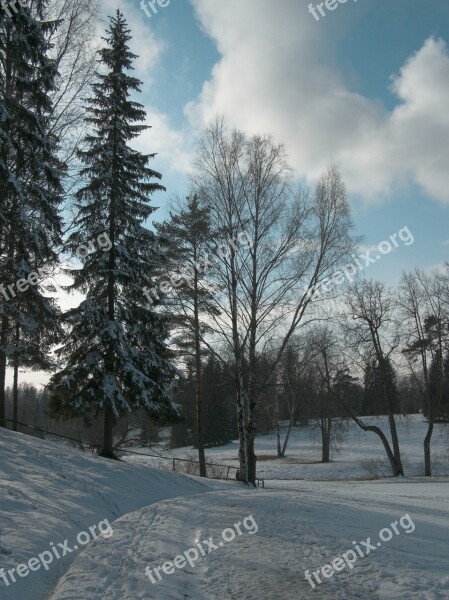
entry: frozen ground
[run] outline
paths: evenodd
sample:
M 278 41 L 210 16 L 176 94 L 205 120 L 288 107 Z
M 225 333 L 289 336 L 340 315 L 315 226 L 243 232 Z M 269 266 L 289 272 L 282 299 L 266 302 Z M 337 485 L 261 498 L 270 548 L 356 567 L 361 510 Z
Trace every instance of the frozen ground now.
M 91 600 L 134 600 L 138 598 L 173 600 L 188 598 L 195 600 L 254 600 L 262 598 L 274 600 L 315 598 L 343 600 L 356 598 L 377 599 L 437 600 L 449 598 L 448 551 L 449 529 L 447 496 L 449 492 L 449 483 L 402 483 L 319 484 L 317 489 L 310 487 L 300 492 L 251 491 L 243 490 L 216 492 L 160 503 L 126 516 L 114 524 L 115 534 L 107 544 L 89 547 L 77 559 L 52 596 L 51 600 L 79 600 L 81 588 Z M 197 566 L 178 570 L 153 584 L 145 574 L 146 565 L 154 568 L 195 546 L 196 541 L 214 536 L 214 540 L 221 540 L 221 531 L 251 514 L 258 526 L 257 534 L 246 533 L 198 561 Z M 304 578 L 304 571 L 318 569 L 353 547 L 352 541 L 365 541 L 369 536 L 375 545 L 379 539 L 378 532 L 406 514 L 411 517 L 416 530 L 408 534 L 399 527 L 400 534 L 355 563 L 353 570 L 346 569 L 312 589 Z
M 346 421 L 347 432 L 338 448 L 331 451 L 331 464 L 320 464 L 321 454 L 318 431 L 312 427 L 298 427 L 292 432 L 287 450 L 286 459 L 276 459 L 276 435 L 261 435 L 256 438 L 256 453 L 259 457 L 257 471 L 259 477 L 264 479 L 267 486 L 272 487 L 273 480 L 304 480 L 363 479 L 372 477 L 361 464 L 364 459 L 376 459 L 379 464 L 379 475 L 389 476 L 390 471 L 382 445 L 377 435 L 360 430 L 352 421 Z M 405 470 L 407 476 L 423 476 L 423 442 L 428 424 L 420 414 L 397 418 L 398 433 Z M 449 475 L 449 426 L 436 425 L 432 441 L 432 449 L 436 470 L 439 475 Z M 211 462 L 238 467 L 238 441 L 223 446 L 207 449 L 206 454 Z M 152 457 L 125 455 L 124 460 L 132 463 L 171 469 L 171 462 Z M 165 449 L 160 451 L 164 456 L 183 457 L 195 455 L 195 450 L 190 447 L 171 450 Z M 379 425 L 388 436 L 388 425 L 385 417 L 363 419 L 368 424 Z M 139 452 L 146 453 L 146 449 L 138 449 Z
M 249 489 L 235 482 L 211 482 L 150 469 L 144 465 L 114 463 L 54 444 L 7 432 L 0 431 L 0 545 L 0 568 L 13 568 L 48 549 L 50 542 L 73 541 L 79 532 L 104 519 L 109 519 L 114 532 L 111 537 L 99 537 L 81 550 L 51 564 L 48 572 L 41 569 L 6 587 L 0 578 L 0 598 L 10 600 L 92 600 L 183 599 L 202 600 L 303 599 L 307 598 L 349 600 L 354 598 L 421 600 L 449 600 L 449 479 L 407 478 L 403 480 L 351 481 L 350 477 L 364 474 L 357 467 L 361 455 L 381 454 L 376 444 L 351 436 L 334 463 L 320 470 L 321 465 L 290 464 L 287 460 L 318 460 L 319 449 L 304 430 L 297 432 L 286 461 L 263 461 L 268 489 Z M 368 556 L 358 558 L 352 570 L 347 566 L 313 589 L 304 577 L 305 570 L 316 571 L 369 537 L 375 548 Z M 217 549 L 189 565 L 152 583 L 145 573 L 146 566 L 153 570 L 212 536 Z M 401 436 L 410 469 L 419 469 L 422 423 L 415 417 L 406 427 L 401 428 Z M 220 547 L 221 532 L 239 522 L 242 533 Z M 235 461 L 235 445 L 213 451 L 214 460 Z M 399 534 L 392 533 L 392 540 L 380 542 L 379 531 L 396 521 Z M 263 435 L 258 441 L 258 453 L 273 453 L 272 438 Z M 250 514 L 257 525 L 257 533 L 250 533 L 242 524 Z M 441 454 L 445 448 L 444 438 L 436 439 Z M 187 448 L 176 453 L 190 453 Z
M 55 444 L 0 429 L 0 568 L 10 569 L 48 550 L 52 541 L 56 546 L 67 538 L 71 548 L 78 533 L 106 519 L 111 523 L 122 515 L 167 498 L 202 493 L 213 488 L 214 484 L 137 466 L 130 468 L 125 464 L 109 461 Z M 47 597 L 48 592 L 67 568 L 77 554 L 72 552 L 59 560 L 54 560 L 47 572 L 42 568 L 24 578 L 16 577 L 17 581 L 7 586 L 0 578 L 0 599 L 5 600 L 40 600 Z M 89 596 L 80 595 L 77 600 L 89 600 Z M 94 543 L 99 544 L 108 540 L 98 538 Z

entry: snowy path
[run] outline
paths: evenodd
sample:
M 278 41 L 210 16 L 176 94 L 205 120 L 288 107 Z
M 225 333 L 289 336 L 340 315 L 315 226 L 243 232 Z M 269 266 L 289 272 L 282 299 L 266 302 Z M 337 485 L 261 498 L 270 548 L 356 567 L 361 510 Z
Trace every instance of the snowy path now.
M 105 519 L 112 523 L 117 518 L 130 512 L 166 499 L 203 493 L 217 488 L 214 482 L 196 480 L 178 475 L 103 459 L 49 442 L 2 430 L 0 437 L 0 568 L 7 570 L 26 563 L 48 549 L 51 542 L 56 545 L 67 540 L 72 547 L 76 535 Z M 17 581 L 6 586 L 0 577 L 0 600 L 43 600 L 65 572 L 77 554 L 71 553 L 59 560 L 54 560 L 47 571 L 41 568 L 22 578 L 15 576 Z M 88 596 L 78 596 L 76 600 L 90 600 Z
M 50 600 L 135 600 L 139 599 L 248 600 L 263 598 L 270 600 L 313 598 L 343 600 L 355 598 L 386 599 L 440 600 L 449 598 L 449 507 L 442 502 L 449 494 L 449 483 L 395 483 L 389 484 L 330 484 L 326 491 L 310 483 L 301 491 L 293 492 L 243 489 L 213 492 L 159 503 L 125 516 L 114 523 L 114 536 L 108 540 L 98 540 L 80 554 L 53 594 Z M 379 540 L 378 532 L 408 512 L 417 529 L 408 535 L 404 530 L 366 557 L 359 559 L 352 571 L 347 569 L 326 580 L 313 591 L 304 578 L 304 570 L 316 570 L 351 548 L 353 540 Z M 145 574 L 145 567 L 155 568 L 195 545 L 195 541 L 210 538 L 221 539 L 221 532 L 251 514 L 257 523 L 258 531 L 254 536 L 246 532 L 200 560 L 193 569 L 189 566 L 170 575 L 163 574 L 163 581 L 152 584 Z M 423 506 L 432 492 L 433 488 L 437 497 L 430 511 Z
M 354 482 L 344 481 L 267 481 L 267 486 L 278 489 L 254 490 L 234 482 L 220 483 L 153 470 L 143 466 L 112 462 L 51 443 L 3 431 L 0 440 L 0 568 L 15 568 L 49 549 L 50 542 L 63 542 L 66 538 L 72 547 L 78 533 L 107 518 L 113 526 L 113 537 L 97 539 L 78 551 L 52 563 L 48 571 L 41 568 L 6 586 L 0 581 L 0 600 L 127 600 L 150 599 L 173 600 L 249 600 L 306 599 L 449 600 L 449 481 L 416 479 Z M 313 588 L 304 580 L 304 570 L 315 571 L 352 548 L 352 541 L 378 540 L 378 532 L 408 512 L 417 528 L 408 535 L 405 531 L 358 561 L 351 572 L 348 568 Z M 199 560 L 195 567 L 187 566 L 153 584 L 145 574 L 146 566 L 154 569 L 212 535 L 217 545 L 223 530 L 253 514 L 259 530 L 251 536 L 244 528 L 242 535 Z

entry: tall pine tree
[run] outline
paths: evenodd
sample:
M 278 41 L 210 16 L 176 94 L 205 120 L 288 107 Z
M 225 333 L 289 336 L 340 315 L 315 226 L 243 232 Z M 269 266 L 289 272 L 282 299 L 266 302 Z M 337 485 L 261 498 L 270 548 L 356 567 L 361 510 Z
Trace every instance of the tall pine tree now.
M 61 221 L 59 210 L 63 192 L 60 179 L 65 170 L 57 159 L 58 141 L 51 133 L 52 121 L 52 108 L 51 96 L 54 90 L 57 71 L 54 61 L 50 58 L 51 48 L 48 37 L 58 27 L 58 23 L 43 21 L 40 17 L 47 3 L 39 0 L 30 7 L 18 7 L 16 13 L 10 16 L 7 11 L 0 11 L 0 263 L 0 425 L 4 425 L 5 413 L 4 392 L 5 374 L 7 363 L 14 367 L 15 415 L 17 411 L 17 385 L 19 364 L 33 368 L 48 368 L 48 349 L 58 334 L 56 305 L 46 294 L 36 273 L 46 269 L 45 265 L 56 258 L 55 250 L 61 243 Z
M 99 74 L 90 99 L 87 120 L 92 130 L 85 140 L 88 149 L 78 153 L 85 166 L 82 172 L 87 184 L 77 192 L 76 231 L 69 237 L 68 248 L 75 252 L 78 246 L 105 233 L 109 236 L 110 250 L 93 252 L 82 259 L 82 268 L 74 271 L 72 289 L 85 293 L 85 298 L 78 307 L 66 313 L 65 320 L 70 329 L 61 351 L 67 365 L 51 379 L 52 414 L 66 417 L 83 415 L 86 419 L 101 413 L 104 418 L 103 456 L 113 458 L 113 427 L 115 420 L 128 411 L 142 407 L 153 417 L 170 418 L 178 414 L 171 393 L 177 372 L 171 361 L 171 354 L 166 344 L 167 321 L 152 308 L 143 295 L 143 288 L 155 285 L 152 275 L 161 258 L 158 238 L 144 225 L 155 209 L 148 204 L 154 191 L 166 189 L 154 181 L 162 176 L 148 167 L 148 162 L 154 155 L 143 155 L 130 147 L 128 143 L 146 129 L 143 106 L 129 98 L 131 93 L 140 91 L 140 80 L 127 75 L 136 56 L 131 53 L 127 44 L 131 37 L 124 16 L 117 10 L 116 17 L 111 17 L 104 48 L 99 53 L 105 73 Z

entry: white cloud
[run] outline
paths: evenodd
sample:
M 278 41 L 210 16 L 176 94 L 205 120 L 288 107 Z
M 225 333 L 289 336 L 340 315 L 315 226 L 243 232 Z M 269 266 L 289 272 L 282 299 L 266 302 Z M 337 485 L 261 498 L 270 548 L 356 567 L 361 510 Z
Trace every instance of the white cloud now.
M 146 106 L 147 118 L 146 123 L 150 128 L 141 134 L 138 139 L 133 145 L 140 151 L 146 154 L 157 153 L 157 164 L 149 165 L 156 170 L 163 169 L 165 177 L 168 174 L 166 170 L 170 173 L 184 173 L 188 172 L 191 166 L 192 153 L 188 149 L 188 140 L 191 139 L 190 133 L 176 130 L 169 124 L 169 118 L 155 108 L 150 106 Z
M 146 88 L 153 83 L 152 77 L 152 71 L 160 59 L 165 46 L 163 40 L 156 37 L 149 25 L 149 21 L 138 5 L 130 0 L 120 0 L 120 4 L 115 0 L 102 0 L 102 16 L 101 20 L 97 25 L 97 38 L 105 37 L 105 29 L 109 27 L 109 16 L 115 16 L 118 7 L 123 14 L 131 31 L 132 38 L 129 43 L 131 51 L 139 57 L 134 64 L 135 71 L 133 74 L 144 82 Z
M 404 171 L 408 166 L 412 176 L 425 190 L 429 195 L 445 202 L 449 202 L 449 188 L 447 184 L 447 166 L 449 162 L 449 113 L 447 109 L 447 103 L 449 95 L 449 55 L 447 46 L 443 41 L 430 38 L 419 51 L 409 59 L 394 82 L 393 89 L 403 103 L 392 113 L 388 123 L 391 137 L 395 142 L 395 152 L 400 153 L 399 161 Z
M 205 123 L 219 112 L 228 115 L 236 126 L 250 133 L 271 132 L 277 140 L 285 142 L 299 176 L 314 180 L 331 159 L 340 165 L 350 191 L 372 199 L 391 193 L 393 186 L 416 182 L 433 198 L 448 203 L 447 166 L 449 159 L 449 113 L 446 108 L 449 89 L 449 50 L 443 41 L 430 38 L 400 69 L 392 84 L 392 89 L 398 100 L 398 106 L 390 113 L 376 101 L 348 89 L 321 29 L 297 0 L 282 0 L 282 10 L 276 10 L 271 0 L 226 0 L 192 0 L 202 26 L 215 41 L 222 58 L 215 66 L 210 80 L 205 83 L 200 97 L 186 107 L 186 113 L 194 126 Z

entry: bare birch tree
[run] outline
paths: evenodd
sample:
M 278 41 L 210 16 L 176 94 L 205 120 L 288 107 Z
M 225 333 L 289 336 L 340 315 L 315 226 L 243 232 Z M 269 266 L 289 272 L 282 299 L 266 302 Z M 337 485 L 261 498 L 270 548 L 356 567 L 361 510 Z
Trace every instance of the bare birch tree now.
M 45 20 L 57 22 L 59 26 L 48 32 L 49 43 L 53 46 L 51 56 L 55 62 L 59 73 L 52 99 L 52 125 L 51 132 L 61 140 L 61 158 L 69 168 L 76 161 L 75 154 L 85 133 L 85 124 L 82 120 L 86 113 L 85 101 L 98 66 L 97 46 L 95 32 L 100 9 L 100 0 L 55 0 L 44 7 L 42 16 Z
M 254 450 L 256 409 L 265 381 L 256 381 L 257 363 L 261 356 L 270 353 L 272 367 L 266 375 L 266 381 L 271 378 L 291 337 L 304 322 L 304 316 L 314 297 L 312 290 L 329 276 L 354 247 L 350 211 L 343 183 L 337 169 L 332 166 L 318 184 L 313 196 L 294 192 L 291 175 L 283 146 L 277 145 L 267 136 L 255 136 L 249 140 L 242 132 L 228 130 L 223 119 L 218 119 L 208 127 L 199 142 L 193 180 L 202 199 L 210 208 L 215 239 L 218 243 L 219 256 L 214 273 L 217 291 L 215 297 L 221 316 L 214 321 L 215 333 L 232 352 L 240 447 L 240 479 L 254 484 L 256 476 L 256 458 Z M 273 340 L 281 340 L 276 351 L 270 350 Z M 247 381 L 243 381 L 244 363 L 247 369 Z M 220 246 L 228 246 L 226 252 L 220 252 Z

